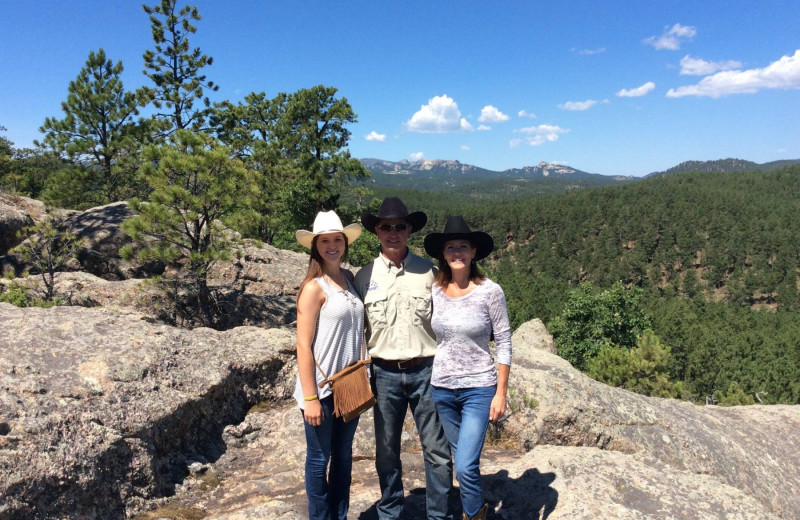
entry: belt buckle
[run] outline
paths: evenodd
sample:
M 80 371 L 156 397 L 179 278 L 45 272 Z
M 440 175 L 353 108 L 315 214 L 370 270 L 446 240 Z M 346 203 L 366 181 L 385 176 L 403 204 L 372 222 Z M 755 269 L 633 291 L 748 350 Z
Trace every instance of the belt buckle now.
M 410 359 L 396 362 L 398 371 L 399 370 L 404 370 L 408 368 L 412 368 L 414 365 L 415 357 Z

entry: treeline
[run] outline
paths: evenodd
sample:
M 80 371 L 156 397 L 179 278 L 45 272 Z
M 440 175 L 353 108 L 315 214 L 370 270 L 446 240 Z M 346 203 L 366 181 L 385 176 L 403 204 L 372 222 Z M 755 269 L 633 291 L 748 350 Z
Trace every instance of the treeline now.
M 318 210 L 339 208 L 339 190 L 349 182 L 370 176 L 368 171 L 346 149 L 351 134 L 347 127 L 358 119 L 346 98 L 337 96 L 337 88 L 320 85 L 290 93 L 251 92 L 241 102 L 211 101 L 208 94 L 219 88 L 207 75 L 214 59 L 189 43 L 201 17 L 196 7 L 178 7 L 177 0 L 161 0 L 154 5 L 142 5 L 148 18 L 154 46 L 143 51 L 143 71 L 150 83 L 132 91 L 122 83 L 123 64 L 108 57 L 103 49 L 89 52 L 85 65 L 69 85 L 60 115 L 46 118 L 40 129 L 43 136 L 34 149 L 16 149 L 8 139 L 0 136 L 0 189 L 42 200 L 51 206 L 80 209 L 126 200 L 138 214 L 121 226 L 135 241 L 120 254 L 151 264 L 169 266 L 164 272 L 175 273 L 175 308 L 193 308 L 191 323 L 217 327 L 224 324 L 225 304 L 207 285 L 207 273 L 212 263 L 230 258 L 234 243 L 244 236 L 280 246 L 294 244 L 294 230 L 309 227 Z M 26 230 L 41 239 L 30 253 L 39 256 L 66 235 L 48 220 L 41 228 Z M 346 214 L 342 218 L 352 221 L 356 215 Z
M 616 187 L 585 189 L 555 195 L 490 200 L 476 204 L 466 197 L 394 190 L 413 206 L 427 209 L 432 227 L 441 226 L 447 214 L 463 214 L 494 237 L 498 248 L 492 258 L 497 272 L 519 272 L 575 285 L 586 280 L 607 287 L 617 281 L 649 289 L 662 296 L 703 294 L 712 299 L 742 306 L 799 309 L 797 270 L 800 263 L 800 228 L 794 224 L 800 216 L 800 166 L 794 165 L 769 172 L 715 173 L 694 173 L 659 177 Z M 536 315 L 550 319 L 562 306 L 537 307 Z M 529 319 L 530 315 L 520 315 L 519 320 Z
M 40 128 L 44 138 L 34 143 L 37 147 L 17 149 L 8 139 L 0 135 L 0 189 L 42 200 L 55 207 L 82 209 L 123 200 L 147 200 L 164 187 L 152 184 L 145 171 L 153 157 L 168 156 L 167 148 L 191 155 L 197 148 L 214 149 L 242 165 L 258 193 L 238 200 L 232 215 L 239 217 L 237 225 L 244 234 L 272 243 L 290 236 L 289 230 L 309 224 L 317 210 L 336 207 L 339 187 L 350 181 L 370 175 L 346 148 L 351 135 L 347 127 L 358 119 L 347 99 L 339 96 L 336 88 L 320 85 L 290 93 L 281 92 L 270 95 L 256 90 L 245 97 L 243 102 L 211 101 L 208 95 L 219 87 L 208 75 L 214 59 L 189 42 L 201 17 L 196 7 L 178 7 L 178 0 L 161 0 L 154 5 L 143 5 L 142 29 L 153 34 L 153 47 L 143 50 L 141 67 L 150 84 L 131 91 L 122 83 L 123 62 L 114 60 L 101 49 L 90 51 L 84 67 L 68 85 L 60 116 L 47 117 Z M 195 186 L 209 192 L 225 188 L 219 183 L 215 187 Z
M 594 188 L 547 196 L 497 199 L 477 203 L 460 194 L 396 191 L 410 207 L 427 210 L 430 230 L 442 228 L 446 215 L 463 213 L 472 226 L 489 232 L 498 246 L 488 261 L 490 274 L 504 286 L 514 327 L 538 316 L 550 327 L 563 312 L 569 296 L 582 282 L 609 289 L 617 282 L 643 290 L 640 302 L 650 318 L 653 331 L 671 351 L 666 370 L 672 381 L 684 383 L 687 395 L 712 401 L 732 388 L 740 388 L 750 399 L 767 403 L 800 403 L 800 303 L 797 274 L 800 260 L 800 166 L 794 165 L 768 172 L 694 173 L 658 177 L 612 188 Z M 422 237 L 414 237 L 411 245 L 420 246 Z

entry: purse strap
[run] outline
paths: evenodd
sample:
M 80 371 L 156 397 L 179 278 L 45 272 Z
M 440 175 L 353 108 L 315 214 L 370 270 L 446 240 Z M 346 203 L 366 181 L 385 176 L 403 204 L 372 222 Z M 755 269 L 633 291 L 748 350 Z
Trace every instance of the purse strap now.
M 366 359 L 366 352 L 365 341 L 362 340 L 362 349 L 361 356 L 359 360 L 364 362 L 368 364 L 372 361 Z M 316 366 L 320 372 L 323 376 L 323 381 L 327 381 L 328 377 L 317 361 L 315 356 L 313 354 L 313 349 L 312 352 L 312 356 L 314 360 Z

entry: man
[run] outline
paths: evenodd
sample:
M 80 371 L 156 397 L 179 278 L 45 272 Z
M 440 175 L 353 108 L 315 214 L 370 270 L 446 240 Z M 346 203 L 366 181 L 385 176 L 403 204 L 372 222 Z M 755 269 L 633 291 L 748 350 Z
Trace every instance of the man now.
M 452 487 L 452 465 L 449 447 L 432 399 L 430 381 L 436 342 L 430 322 L 432 312 L 431 287 L 437 273 L 432 263 L 411 253 L 406 245 L 410 235 L 423 227 L 428 220 L 424 212 L 410 213 L 398 197 L 384 198 L 377 215 L 364 214 L 361 218 L 364 229 L 377 235 L 381 245 L 381 252 L 375 260 L 361 269 L 355 277 L 356 288 L 364 301 L 367 317 L 367 341 L 373 364 L 373 387 L 377 400 L 374 412 L 376 447 L 376 465 L 382 495 L 377 507 L 380 520 L 394 520 L 400 518 L 404 502 L 401 457 L 401 435 L 406 411 L 410 407 L 420 436 L 426 471 L 426 503 L 428 520 L 449 520 L 448 500 Z

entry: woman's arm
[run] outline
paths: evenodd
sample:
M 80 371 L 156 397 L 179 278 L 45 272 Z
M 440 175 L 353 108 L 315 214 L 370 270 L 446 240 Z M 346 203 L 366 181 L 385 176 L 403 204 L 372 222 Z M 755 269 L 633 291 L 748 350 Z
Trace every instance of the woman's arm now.
M 316 366 L 313 354 L 313 343 L 317 320 L 320 309 L 325 300 L 325 294 L 316 281 L 310 279 L 301 290 L 297 302 L 297 331 L 296 335 L 297 349 L 297 360 L 299 377 L 304 397 L 308 398 L 317 395 L 318 389 L 316 383 Z M 320 402 L 317 398 L 305 402 L 304 416 L 309 425 L 314 426 L 320 425 L 324 417 Z
M 506 410 L 507 400 L 508 384 L 512 354 L 511 335 L 511 330 L 506 301 L 502 288 L 498 285 L 491 300 L 490 307 L 490 315 L 494 333 L 498 364 L 497 369 L 497 386 L 496 393 L 492 401 L 490 411 L 490 421 L 494 422 L 500 419 Z
M 508 382 L 510 370 L 510 366 L 505 364 L 497 364 L 498 375 L 497 388 L 491 403 L 489 420 L 494 423 L 501 418 L 505 412 L 507 403 Z

